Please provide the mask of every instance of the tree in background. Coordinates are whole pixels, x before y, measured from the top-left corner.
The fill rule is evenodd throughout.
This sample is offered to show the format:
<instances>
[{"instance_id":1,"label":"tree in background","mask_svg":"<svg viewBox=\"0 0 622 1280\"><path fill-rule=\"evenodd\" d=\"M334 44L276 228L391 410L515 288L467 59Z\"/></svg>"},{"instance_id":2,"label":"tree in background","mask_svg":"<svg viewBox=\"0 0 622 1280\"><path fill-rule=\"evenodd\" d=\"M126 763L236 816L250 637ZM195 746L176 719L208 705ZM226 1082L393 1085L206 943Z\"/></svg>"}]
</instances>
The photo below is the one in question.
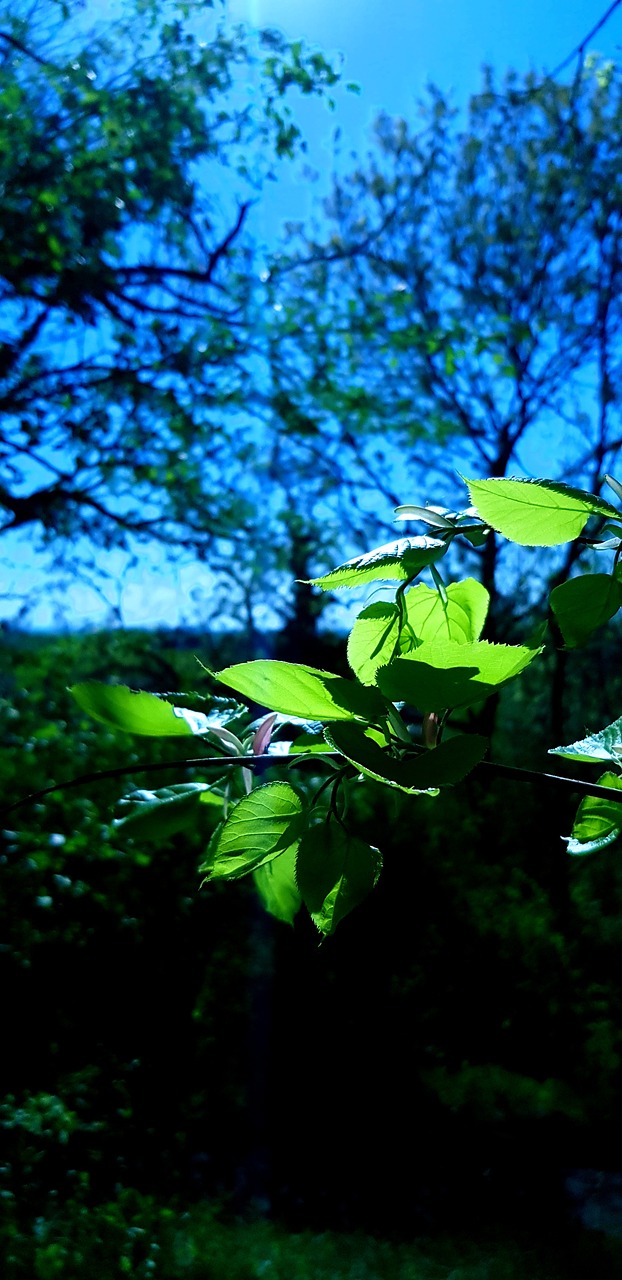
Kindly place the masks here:
<instances>
[{"instance_id":1,"label":"tree in background","mask_svg":"<svg viewBox=\"0 0 622 1280\"><path fill-rule=\"evenodd\" d=\"M588 59L571 85L510 74L500 91L489 71L463 122L441 91L432 87L414 122L380 116L370 152L349 174L339 162L331 195L315 230L292 226L288 251L274 257L270 282L277 334L272 345L273 404L282 424L282 462L292 477L298 464L306 477L311 452L316 459L315 490L329 510L339 511L353 541L385 536L391 507L407 500L455 505L459 484L456 471L480 476L535 475L545 466L550 475L600 492L606 470L613 470L622 439L620 424L621 383L622 161L617 143L622 125L622 77L616 68ZM490 636L504 632L503 612L535 601L533 585L523 593L510 555L500 575L498 544L490 537L482 551L465 552L493 597ZM559 581L567 576L580 549L575 545L558 565ZM332 473L334 501L325 494Z\"/></svg>"},{"instance_id":2,"label":"tree in background","mask_svg":"<svg viewBox=\"0 0 622 1280\"><path fill-rule=\"evenodd\" d=\"M0 12L0 177L3 211L0 238L0 404L2 411L0 502L2 534L27 527L67 565L92 567L93 547L131 546L147 537L202 558L223 553L219 541L246 534L256 515L251 493L238 481L254 445L242 410L249 400L254 343L249 328L249 304L254 282L247 228L262 181L274 176L279 159L296 155L303 144L286 101L292 89L321 96L338 78L324 57L269 31L255 36L218 24L210 0L196 4L136 3L124 19L87 34L80 23L80 7L42 1L18 11L12 5Z\"/></svg>"}]
</instances>

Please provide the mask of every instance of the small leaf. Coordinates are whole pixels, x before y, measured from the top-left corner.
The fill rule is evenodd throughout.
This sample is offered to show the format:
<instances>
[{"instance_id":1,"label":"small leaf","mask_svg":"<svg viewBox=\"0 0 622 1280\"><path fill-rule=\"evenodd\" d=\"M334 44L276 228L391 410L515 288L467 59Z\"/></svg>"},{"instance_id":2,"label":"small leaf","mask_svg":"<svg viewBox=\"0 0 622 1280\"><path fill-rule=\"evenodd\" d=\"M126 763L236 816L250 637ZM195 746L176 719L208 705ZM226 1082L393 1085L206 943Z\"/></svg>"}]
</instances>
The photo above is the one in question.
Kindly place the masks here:
<instances>
[{"instance_id":1,"label":"small leaf","mask_svg":"<svg viewBox=\"0 0 622 1280\"><path fill-rule=\"evenodd\" d=\"M443 540L423 536L401 539L383 545L366 554L355 557L320 577L310 580L311 584L329 590L345 587L357 587L371 581L399 579L405 581L414 576L423 568L436 562L446 553L449 544Z\"/></svg>"},{"instance_id":2,"label":"small leaf","mask_svg":"<svg viewBox=\"0 0 622 1280\"><path fill-rule=\"evenodd\" d=\"M610 801L598 797L588 796L580 802L570 838L566 838L568 852L573 855L583 855L597 852L616 841L622 832L622 795L619 801ZM617 774L606 772L597 780L599 785L622 791L622 778Z\"/></svg>"},{"instance_id":3,"label":"small leaf","mask_svg":"<svg viewBox=\"0 0 622 1280\"><path fill-rule=\"evenodd\" d=\"M112 727L143 736L189 736L200 735L210 731L209 717L202 713L175 706L154 694L133 690L125 686L105 684L94 680L74 685L69 691L80 707L95 719Z\"/></svg>"},{"instance_id":4,"label":"small leaf","mask_svg":"<svg viewBox=\"0 0 622 1280\"><path fill-rule=\"evenodd\" d=\"M616 579L606 574L594 573L571 579L554 588L550 596L550 603L567 648L573 648L585 644L596 629L615 615L622 604L622 587Z\"/></svg>"},{"instance_id":5,"label":"small leaf","mask_svg":"<svg viewBox=\"0 0 622 1280\"><path fill-rule=\"evenodd\" d=\"M377 682L383 693L393 701L404 701L425 713L474 704L484 700L510 679L517 675L541 652L540 648L494 644L484 641L461 644L449 639L423 643L420 647L378 671Z\"/></svg>"},{"instance_id":6,"label":"small leaf","mask_svg":"<svg viewBox=\"0 0 622 1280\"><path fill-rule=\"evenodd\" d=\"M326 935L332 934L340 921L369 894L377 882L382 866L382 859L378 849L345 832L341 826L332 824L314 827L303 836L298 852L296 873L299 890L317 928Z\"/></svg>"},{"instance_id":7,"label":"small leaf","mask_svg":"<svg viewBox=\"0 0 622 1280\"><path fill-rule=\"evenodd\" d=\"M439 510L433 507L425 507L409 504L404 504L395 508L395 518L396 522L415 520L425 523L431 527L435 527L444 530L455 530L455 522L450 520Z\"/></svg>"},{"instance_id":8,"label":"small leaf","mask_svg":"<svg viewBox=\"0 0 622 1280\"><path fill-rule=\"evenodd\" d=\"M118 802L119 817L114 819L113 826L132 836L145 840L161 841L178 832L196 827L199 805L206 792L210 799L222 805L222 797L214 795L208 784L195 782L174 785L154 791L146 790L136 790Z\"/></svg>"},{"instance_id":9,"label":"small leaf","mask_svg":"<svg viewBox=\"0 0 622 1280\"><path fill-rule=\"evenodd\" d=\"M296 846L292 845L288 850L272 860L258 867L253 873L255 884L265 908L272 916L292 926L295 917L302 903L302 898L296 882Z\"/></svg>"},{"instance_id":10,"label":"small leaf","mask_svg":"<svg viewBox=\"0 0 622 1280\"><path fill-rule=\"evenodd\" d=\"M607 474L605 477L605 481L615 494L618 499L622 501L622 484L615 478Z\"/></svg>"},{"instance_id":11,"label":"small leaf","mask_svg":"<svg viewBox=\"0 0 622 1280\"><path fill-rule=\"evenodd\" d=\"M209 878L236 878L246 874L298 844L306 823L301 799L288 783L274 782L255 789L248 795L239 800L231 810L228 818L215 831L208 847L206 859L200 869Z\"/></svg>"},{"instance_id":12,"label":"small leaf","mask_svg":"<svg viewBox=\"0 0 622 1280\"><path fill-rule=\"evenodd\" d=\"M466 480L472 500L481 518L493 529L512 541L524 546L550 546L573 540L580 535L590 516L601 515L609 518L618 516L616 509L603 499L559 483L541 480L505 479L488 479L483 481Z\"/></svg>"},{"instance_id":13,"label":"small leaf","mask_svg":"<svg viewBox=\"0 0 622 1280\"><path fill-rule=\"evenodd\" d=\"M364 608L358 616L348 638L347 649L348 661L357 678L364 684L374 684L377 670L391 661L395 651L399 635L400 615L397 606L390 602L376 602Z\"/></svg>"},{"instance_id":14,"label":"small leaf","mask_svg":"<svg viewBox=\"0 0 622 1280\"><path fill-rule=\"evenodd\" d=\"M219 672L218 677L223 683L272 710L323 722L356 719L375 720L386 715L388 706L377 689L365 687L357 681L347 679L308 666L272 660L262 660L234 665Z\"/></svg>"},{"instance_id":15,"label":"small leaf","mask_svg":"<svg viewBox=\"0 0 622 1280\"><path fill-rule=\"evenodd\" d=\"M410 589L405 597L408 623L420 642L436 641L440 639L452 640L461 644L478 641L486 619L490 600L489 593L483 585L471 577L460 582L449 584L446 588L447 604L444 605L439 592L421 584Z\"/></svg>"},{"instance_id":16,"label":"small leaf","mask_svg":"<svg viewBox=\"0 0 622 1280\"><path fill-rule=\"evenodd\" d=\"M410 793L437 792L440 786L454 784L460 781L483 759L488 745L487 739L479 735L456 735L431 750L398 758L381 746L357 725L341 724L332 726L325 731L327 740L361 772L377 780Z\"/></svg>"},{"instance_id":17,"label":"small leaf","mask_svg":"<svg viewBox=\"0 0 622 1280\"><path fill-rule=\"evenodd\" d=\"M567 746L562 746L549 750L549 754L553 754L579 761L591 763L595 761L609 761L618 764L622 763L622 717L597 733L586 737Z\"/></svg>"}]
</instances>

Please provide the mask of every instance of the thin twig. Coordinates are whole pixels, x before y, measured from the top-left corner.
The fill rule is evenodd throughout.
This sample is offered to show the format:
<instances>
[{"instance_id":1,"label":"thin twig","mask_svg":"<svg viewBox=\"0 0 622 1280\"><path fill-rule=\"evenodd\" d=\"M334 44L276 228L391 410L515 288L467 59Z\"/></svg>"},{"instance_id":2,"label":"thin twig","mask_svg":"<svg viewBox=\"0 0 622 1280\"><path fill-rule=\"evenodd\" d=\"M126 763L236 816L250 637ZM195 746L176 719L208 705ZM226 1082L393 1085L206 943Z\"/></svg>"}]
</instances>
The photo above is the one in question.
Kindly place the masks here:
<instances>
[{"instance_id":1,"label":"thin twig","mask_svg":"<svg viewBox=\"0 0 622 1280\"><path fill-rule=\"evenodd\" d=\"M230 757L207 757L185 758L153 763L115 767L107 770L90 772L60 783L55 783L25 796L5 808L0 816L4 816L28 804L37 802L50 794L110 778L141 772L147 773L179 768L228 767L266 768L272 765L277 766L286 762L290 766L305 763L311 759L316 762L337 758L342 759L338 751L328 751L321 753L300 754L298 759L287 756L254 755ZM482 761L473 768L472 773L482 773L490 777L506 778L533 785L552 786L565 791L607 800L613 803L622 803L622 792L612 788L558 775L525 769L490 761ZM413 744L415 753L427 754L427 749Z\"/></svg>"}]
</instances>

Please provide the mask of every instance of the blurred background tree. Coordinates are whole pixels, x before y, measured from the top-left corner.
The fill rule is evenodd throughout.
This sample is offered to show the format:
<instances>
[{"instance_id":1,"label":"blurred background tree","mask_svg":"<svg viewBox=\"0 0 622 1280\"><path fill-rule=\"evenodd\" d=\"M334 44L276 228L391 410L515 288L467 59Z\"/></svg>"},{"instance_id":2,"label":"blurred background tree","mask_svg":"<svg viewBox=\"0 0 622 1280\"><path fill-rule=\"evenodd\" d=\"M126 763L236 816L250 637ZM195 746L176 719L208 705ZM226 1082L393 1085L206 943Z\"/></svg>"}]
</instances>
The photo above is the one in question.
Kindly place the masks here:
<instances>
[{"instance_id":1,"label":"blurred background tree","mask_svg":"<svg viewBox=\"0 0 622 1280\"><path fill-rule=\"evenodd\" d=\"M2 534L30 527L34 545L43 543L74 572L96 573L97 548L134 546L151 539L203 559L241 545L256 521L252 494L239 482L254 447L245 408L252 399L256 339L251 326L255 268L246 228L259 192L283 158L293 158L305 146L288 104L293 92L322 96L337 82L337 73L324 57L269 31L255 36L224 26L210 4L136 3L117 20L86 30L79 6L42 1L0 11L0 62L2 231L0 238L0 403L2 414L0 501Z\"/></svg>"},{"instance_id":2,"label":"blurred background tree","mask_svg":"<svg viewBox=\"0 0 622 1280\"><path fill-rule=\"evenodd\" d=\"M272 257L270 293L277 306L270 355L280 465L340 515L351 540L361 546L384 539L392 507L407 500L455 506L464 493L457 472L472 476L545 475L600 492L606 471L614 471L621 443L621 384L622 162L616 140L622 127L622 75L613 65L587 58L570 84L510 74L500 87L489 70L464 119L438 88L432 88L414 120L378 118L369 152L349 172L343 157L337 155L332 192L315 227L291 225L289 243ZM500 549L494 535L480 551L466 548L461 566L481 578L493 597L487 636L501 639L541 601L544 586L535 555ZM580 548L575 545L553 566L558 582L569 574Z\"/></svg>"}]
</instances>

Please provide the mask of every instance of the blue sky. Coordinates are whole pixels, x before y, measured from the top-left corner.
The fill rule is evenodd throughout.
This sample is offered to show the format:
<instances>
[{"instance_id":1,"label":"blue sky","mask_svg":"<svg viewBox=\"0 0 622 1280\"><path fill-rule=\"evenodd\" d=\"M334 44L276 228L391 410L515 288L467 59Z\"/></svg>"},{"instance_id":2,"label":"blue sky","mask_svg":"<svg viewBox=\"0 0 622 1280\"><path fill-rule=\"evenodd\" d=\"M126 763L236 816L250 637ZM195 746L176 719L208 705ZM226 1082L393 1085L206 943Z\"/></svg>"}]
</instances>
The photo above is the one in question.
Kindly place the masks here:
<instances>
[{"instance_id":1,"label":"blue sky","mask_svg":"<svg viewBox=\"0 0 622 1280\"><path fill-rule=\"evenodd\" d=\"M480 87L482 65L489 62L501 76L507 68L552 72L585 37L608 9L604 0L473 0L223 0L228 19L253 25L275 27L343 58L343 78L360 84L360 96L339 92L334 114L316 102L302 101L297 115L309 144L309 162L319 175L317 184L293 179L287 165L253 214L255 238L274 244L284 218L305 218L329 182L334 128L341 127L343 152L364 151L371 123L380 110L409 117L430 80L452 94L459 107ZM195 569L174 571L154 552L142 552L135 567L126 568L103 598L77 584L63 595L62 602L72 624L103 623L115 606L126 625L174 625L192 615L191 592L198 589L197 613L205 615L205 599L210 593L209 578ZM15 589L41 590L45 583L44 563L32 554L23 537L2 550L15 556ZM622 4L587 47L617 61L622 54ZM33 610L32 621L39 626L52 626L59 619L48 599ZM87 8L101 20L113 19L119 0L94 0ZM15 604L0 600L0 614L11 617Z\"/></svg>"},{"instance_id":2,"label":"blue sky","mask_svg":"<svg viewBox=\"0 0 622 1280\"><path fill-rule=\"evenodd\" d=\"M320 113L313 104L304 104L300 115L309 144L311 161L318 170L330 163L330 138L336 124L341 127L343 147L364 150L372 121L380 110L408 117L430 81L453 93L456 106L463 105L480 86L482 65L488 63L501 74L510 67L520 71L552 72L597 24L609 7L606 0L223 0L228 18L260 27L274 26L292 38L302 38L330 53L343 56L343 81L355 81L362 87L360 96L340 94L336 114ZM316 192L307 185L296 190L286 178L280 191L274 191L264 210L266 218L284 212L289 218L307 210ZM617 61L622 55L622 4L590 43L589 48ZM565 74L571 77L575 64Z\"/></svg>"}]
</instances>

